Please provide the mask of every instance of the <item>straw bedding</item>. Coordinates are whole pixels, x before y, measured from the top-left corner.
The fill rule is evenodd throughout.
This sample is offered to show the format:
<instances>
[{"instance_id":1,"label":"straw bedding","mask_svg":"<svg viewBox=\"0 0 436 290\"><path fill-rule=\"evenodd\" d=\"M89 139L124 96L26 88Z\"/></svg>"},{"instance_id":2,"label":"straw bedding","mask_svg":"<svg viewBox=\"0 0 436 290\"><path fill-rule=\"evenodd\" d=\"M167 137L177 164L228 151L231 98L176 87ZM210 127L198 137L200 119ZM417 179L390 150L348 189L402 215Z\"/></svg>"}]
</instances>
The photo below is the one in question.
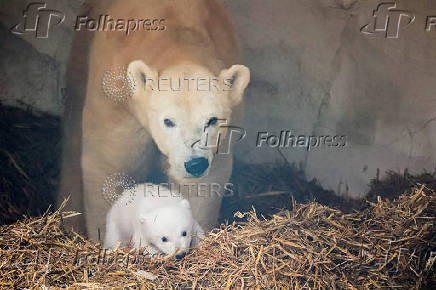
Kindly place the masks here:
<instances>
[{"instance_id":1,"label":"straw bedding","mask_svg":"<svg viewBox=\"0 0 436 290\"><path fill-rule=\"evenodd\" d=\"M125 287L140 288L250 288L269 289L282 287L296 289L372 289L381 287L409 289L426 289L435 283L436 238L435 231L436 195L434 191L422 186L392 202L379 198L377 202L368 204L362 211L346 214L338 210L313 202L299 205L294 201L292 211L283 211L268 218L258 218L255 212L235 213L238 218L245 217L246 221L223 225L209 233L204 241L179 262L172 257L158 258L146 257L133 249L125 248L105 253L98 244L94 244L73 232L65 232L62 221L75 213L63 213L63 219L59 211L48 213L39 218L27 218L10 225L0 226L0 286L6 289L29 287L61 287L70 286L78 288Z\"/></svg>"}]
</instances>

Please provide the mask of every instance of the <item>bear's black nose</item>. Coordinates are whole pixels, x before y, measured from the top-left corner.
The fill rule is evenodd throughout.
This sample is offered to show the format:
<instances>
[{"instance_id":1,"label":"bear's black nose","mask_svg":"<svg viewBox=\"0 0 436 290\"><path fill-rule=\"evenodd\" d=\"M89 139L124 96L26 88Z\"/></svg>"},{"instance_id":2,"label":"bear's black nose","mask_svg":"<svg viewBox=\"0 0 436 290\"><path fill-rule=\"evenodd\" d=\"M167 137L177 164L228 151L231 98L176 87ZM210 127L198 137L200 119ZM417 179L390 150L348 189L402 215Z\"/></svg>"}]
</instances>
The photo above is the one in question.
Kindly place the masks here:
<instances>
[{"instance_id":1,"label":"bear's black nose","mask_svg":"<svg viewBox=\"0 0 436 290\"><path fill-rule=\"evenodd\" d=\"M200 158L194 158L185 163L185 168L188 173L195 177L200 177L206 170L209 166L209 163L207 159L203 157L198 157Z\"/></svg>"},{"instance_id":2,"label":"bear's black nose","mask_svg":"<svg viewBox=\"0 0 436 290\"><path fill-rule=\"evenodd\" d=\"M179 254L178 254L175 256L177 260L179 260L183 258L184 256L185 258L186 253L184 252Z\"/></svg>"}]
</instances>

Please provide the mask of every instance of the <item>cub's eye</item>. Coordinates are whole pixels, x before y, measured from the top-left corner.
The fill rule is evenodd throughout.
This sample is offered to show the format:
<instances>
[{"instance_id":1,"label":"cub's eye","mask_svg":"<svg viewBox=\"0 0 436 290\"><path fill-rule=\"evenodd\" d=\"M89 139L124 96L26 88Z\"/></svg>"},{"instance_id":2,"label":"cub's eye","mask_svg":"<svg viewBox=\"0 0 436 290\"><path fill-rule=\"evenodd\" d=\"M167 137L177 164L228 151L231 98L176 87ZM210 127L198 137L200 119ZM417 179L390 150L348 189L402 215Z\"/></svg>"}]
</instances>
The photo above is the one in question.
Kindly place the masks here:
<instances>
[{"instance_id":1,"label":"cub's eye","mask_svg":"<svg viewBox=\"0 0 436 290\"><path fill-rule=\"evenodd\" d=\"M171 128L175 126L175 123L171 120L167 118L165 120L164 118L164 123L166 127Z\"/></svg>"},{"instance_id":2,"label":"cub's eye","mask_svg":"<svg viewBox=\"0 0 436 290\"><path fill-rule=\"evenodd\" d=\"M217 122L218 118L217 117L214 117L210 118L207 124L207 126L214 126Z\"/></svg>"},{"instance_id":3,"label":"cub's eye","mask_svg":"<svg viewBox=\"0 0 436 290\"><path fill-rule=\"evenodd\" d=\"M168 238L164 236L164 237L161 238L162 242L167 242L168 240Z\"/></svg>"},{"instance_id":4,"label":"cub's eye","mask_svg":"<svg viewBox=\"0 0 436 290\"><path fill-rule=\"evenodd\" d=\"M182 234L182 236L185 236L183 237L187 236L187 232L185 231L183 231Z\"/></svg>"}]
</instances>

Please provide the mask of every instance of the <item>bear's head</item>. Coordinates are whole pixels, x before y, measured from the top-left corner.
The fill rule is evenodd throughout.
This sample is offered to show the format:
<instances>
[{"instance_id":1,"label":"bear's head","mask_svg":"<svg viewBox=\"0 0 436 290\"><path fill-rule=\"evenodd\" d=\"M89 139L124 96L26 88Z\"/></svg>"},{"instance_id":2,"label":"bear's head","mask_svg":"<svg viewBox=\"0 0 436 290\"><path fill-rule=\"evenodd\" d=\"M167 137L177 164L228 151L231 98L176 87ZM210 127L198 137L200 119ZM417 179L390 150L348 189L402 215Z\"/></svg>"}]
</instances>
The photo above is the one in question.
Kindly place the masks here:
<instances>
[{"instance_id":1,"label":"bear's head","mask_svg":"<svg viewBox=\"0 0 436 290\"><path fill-rule=\"evenodd\" d=\"M135 85L129 107L138 120L148 130L159 149L168 158L169 168L168 174L179 181L185 178L200 178L204 176L211 165L216 154L218 142L225 136L226 132L225 126L221 127L221 124L230 125L232 109L242 101L244 91L250 81L250 72L248 68L242 65L235 65L223 70L216 76L204 67L190 63L183 63L158 72L139 59L130 63L128 67L128 75Z\"/></svg>"},{"instance_id":2,"label":"bear's head","mask_svg":"<svg viewBox=\"0 0 436 290\"><path fill-rule=\"evenodd\" d=\"M189 249L192 240L196 234L195 221L192 214L189 202L185 198L173 204L159 207L145 214L140 214L139 217L140 227L142 234L151 246L157 248L163 253L169 255L177 252L176 257L183 257Z\"/></svg>"}]
</instances>

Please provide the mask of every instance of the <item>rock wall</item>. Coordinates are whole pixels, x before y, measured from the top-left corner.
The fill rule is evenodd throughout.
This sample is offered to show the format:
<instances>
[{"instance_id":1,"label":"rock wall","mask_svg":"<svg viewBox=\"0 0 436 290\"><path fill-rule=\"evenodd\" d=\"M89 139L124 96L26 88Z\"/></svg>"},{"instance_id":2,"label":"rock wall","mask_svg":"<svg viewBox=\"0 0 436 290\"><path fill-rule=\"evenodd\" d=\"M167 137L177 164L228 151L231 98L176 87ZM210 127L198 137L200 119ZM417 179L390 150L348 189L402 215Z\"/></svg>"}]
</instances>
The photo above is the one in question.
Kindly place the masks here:
<instances>
[{"instance_id":1,"label":"rock wall","mask_svg":"<svg viewBox=\"0 0 436 290\"><path fill-rule=\"evenodd\" d=\"M433 171L436 166L436 24L431 26L433 15L436 23L436 1L430 0L410 1L400 0L379 6L384 1L368 0L223 0L232 16L241 44L245 63L252 70L252 80L246 95L245 129L248 137L235 145L237 159L250 163L262 163L282 159L282 154L288 161L300 163L305 169L309 177L316 177L324 187L343 195L362 196L368 189L367 184L379 171L381 179L386 170L402 171L407 168L411 172ZM16 1L0 0L0 38L0 68L7 73L0 77L0 97L4 103L17 104L18 99L41 110L60 115L62 111L62 96L63 78L76 15L82 1L46 1L48 8L62 11L66 16L64 23L53 28L48 39L36 39L32 34L17 36L7 32L16 23L28 1ZM283 148L256 145L259 132L278 135L285 130L320 141L322 135L325 144L326 136L346 138L345 146L318 145L310 149L290 146Z\"/></svg>"},{"instance_id":2,"label":"rock wall","mask_svg":"<svg viewBox=\"0 0 436 290\"><path fill-rule=\"evenodd\" d=\"M436 1L396 1L397 7L386 13L383 6L376 13L379 28L384 23L387 13L391 16L388 24L389 35L382 31L371 34L362 33L361 28L373 21L373 12L382 1L335 1L279 0L266 2L261 0L225 1L240 36L246 64L251 68L253 79L247 94L247 112L246 117L247 141L236 145L238 155L248 162L265 162L282 158L276 148L256 147L256 132L265 131L277 133L288 128L297 134L320 136L327 135L347 136L347 145L343 147L318 147L308 151L302 148L280 148L281 152L289 161L300 162L310 177L316 177L326 187L344 195L360 196L368 190L367 185L370 179L376 177L378 168L382 178L385 171L390 169L400 172L407 168L411 172L433 171L436 167L436 42L436 26L426 31L427 16L436 16ZM400 25L396 21L397 10L404 10ZM399 26L399 36L395 37L395 25ZM408 27L409 15L416 17Z\"/></svg>"},{"instance_id":3,"label":"rock wall","mask_svg":"<svg viewBox=\"0 0 436 290\"><path fill-rule=\"evenodd\" d=\"M2 40L0 44L0 70L6 74L0 76L0 99L4 104L22 107L29 105L39 110L59 116L63 114L64 97L61 90L66 86L64 78L74 29L75 19L80 7L84 1L52 0L43 1L21 0L0 0L0 36ZM48 38L37 38L35 32L29 32L18 35L11 33L10 29L22 21L24 11L28 5L37 2L46 3L47 9L61 11L66 17L60 25L51 25Z\"/></svg>"}]
</instances>

